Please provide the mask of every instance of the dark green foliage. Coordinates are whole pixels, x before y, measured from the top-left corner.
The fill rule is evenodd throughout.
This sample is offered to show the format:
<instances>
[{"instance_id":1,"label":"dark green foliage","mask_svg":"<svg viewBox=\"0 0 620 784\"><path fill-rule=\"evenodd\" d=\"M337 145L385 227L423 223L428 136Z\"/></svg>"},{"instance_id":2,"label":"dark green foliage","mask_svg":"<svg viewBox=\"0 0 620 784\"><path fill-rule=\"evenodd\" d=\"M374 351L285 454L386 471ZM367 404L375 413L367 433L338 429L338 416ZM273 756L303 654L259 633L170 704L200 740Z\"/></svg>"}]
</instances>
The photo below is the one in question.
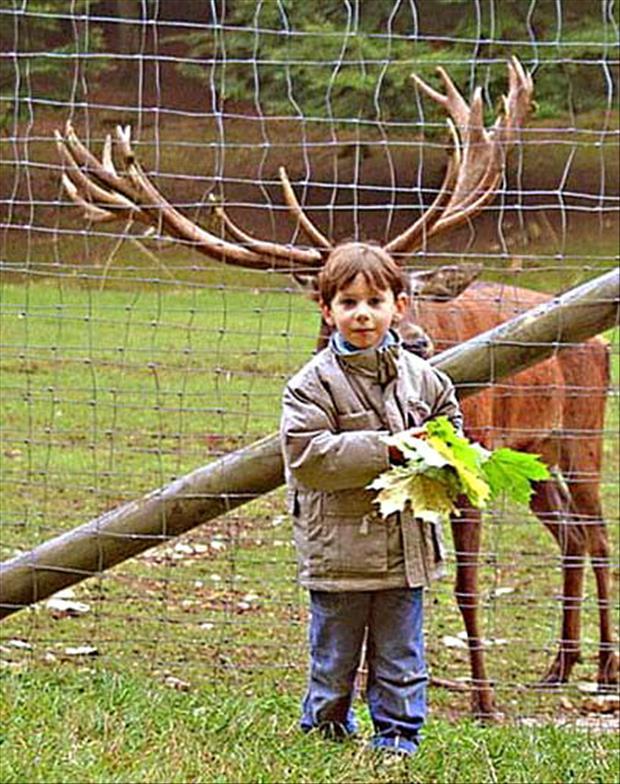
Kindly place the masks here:
<instances>
[{"instance_id":1,"label":"dark green foliage","mask_svg":"<svg viewBox=\"0 0 620 784\"><path fill-rule=\"evenodd\" d=\"M339 0L246 0L234 3L188 3L171 5L117 3L109 0L81 0L64 4L49 0L0 0L0 41L4 52L17 52L20 56L7 61L0 81L1 111L6 117L28 108L28 99L82 100L87 78L132 66L128 46L148 54L154 22L159 22L156 46L181 44L177 67L183 75L194 77L209 85L221 108L308 119L421 123L426 129L444 125L440 111L428 100L421 101L409 77L414 70L424 78L433 80L437 64L446 66L455 82L469 95L474 83L483 84L489 118L506 86L505 60L515 53L535 74L539 117L571 116L598 109L606 111L618 105L618 9L614 4L597 0L549 0L473 3L468 0L417 0L409 2L363 2Z\"/></svg>"},{"instance_id":2,"label":"dark green foliage","mask_svg":"<svg viewBox=\"0 0 620 784\"><path fill-rule=\"evenodd\" d=\"M15 0L0 0L0 46L3 52L16 54L0 72L0 126L7 127L11 120L23 119L32 109L30 102L38 100L68 100L80 93L80 82L87 75L94 77L105 67L103 61L83 57L100 51L103 46L103 35L100 25L87 23L88 14L99 4L99 0L78 0L70 4L60 4L55 0L28 0L22 3Z\"/></svg>"},{"instance_id":3,"label":"dark green foliage","mask_svg":"<svg viewBox=\"0 0 620 784\"><path fill-rule=\"evenodd\" d=\"M318 0L310 4L283 0L279 2L234 4L226 11L225 27L211 25L181 36L198 62L178 65L185 74L212 81L221 103L243 101L266 114L323 118L438 122L441 114L427 100L422 107L408 77L413 70L431 80L437 64L446 66L456 83L468 94L474 82L483 84L489 113L506 86L506 71L501 63L514 54L536 72L536 93L541 117L552 117L609 107L612 100L617 101L618 68L610 62L617 59L618 9L589 0L566 0L558 16L558 4L544 0L532 4L514 0L480 6L480 17L470 0L419 0L415 3L344 3L340 0Z\"/></svg>"}]
</instances>

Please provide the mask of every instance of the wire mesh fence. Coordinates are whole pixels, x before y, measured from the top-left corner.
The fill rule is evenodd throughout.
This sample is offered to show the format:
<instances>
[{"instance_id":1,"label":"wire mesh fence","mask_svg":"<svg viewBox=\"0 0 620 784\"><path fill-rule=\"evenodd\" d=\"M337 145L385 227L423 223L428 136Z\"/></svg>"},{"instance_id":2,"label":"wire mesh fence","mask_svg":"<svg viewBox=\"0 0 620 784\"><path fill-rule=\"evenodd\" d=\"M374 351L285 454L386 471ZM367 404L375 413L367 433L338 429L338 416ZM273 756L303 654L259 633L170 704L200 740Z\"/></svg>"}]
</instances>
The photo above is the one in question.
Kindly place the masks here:
<instances>
[{"instance_id":1,"label":"wire mesh fence","mask_svg":"<svg viewBox=\"0 0 620 784\"><path fill-rule=\"evenodd\" d=\"M178 211L219 238L222 228L213 207L220 205L254 237L311 249L285 205L277 169L285 165L302 208L331 242L366 238L384 244L414 221L439 193L449 141L443 114L408 78L413 70L439 89L433 69L444 67L467 98L480 84L487 127L498 113L508 57L516 55L533 75L537 108L507 162L498 195L474 221L428 242L405 261L411 271L480 264L479 281L449 303L414 302L413 314L440 351L464 339L468 318L476 331L518 314L611 268L618 263L618 20L614 2L529 3L323 0L305 7L286 2L132 3L27 0L1 3L2 77L0 120L2 127L2 559L10 559L277 430L282 385L313 354L319 329L317 308L284 268L223 263L185 239L168 237L161 217L148 230L132 211L118 206L112 223L85 218L61 183L64 164L53 133L69 121L96 157L116 125L132 125L132 146L148 177ZM500 702L515 717L558 715L570 721L613 711L614 700L590 695L599 667L600 610L607 611L615 639L603 639L605 655L618 649L618 333L611 330L606 353L576 347L510 380L489 379L490 392L465 404L471 432L479 438L568 455L562 486L571 491L582 536L599 543L601 502L612 556L595 546L571 563L530 512L501 505L485 516L480 565L480 598L487 662ZM215 676L235 684L303 682L306 668L306 597L295 581L295 555L282 491L278 490L174 538L165 536L142 554L21 611L2 624L2 655L7 668L85 666L93 656L109 668L145 667L172 683L190 685ZM451 547L450 577L428 592L427 648L436 689L430 695L438 711L467 713L470 675L467 645L452 589L455 555ZM580 656L570 684L555 690L533 688L557 652L565 588L561 570L579 572L586 558L603 570L586 570L584 593L570 600L581 609ZM567 528L566 509L543 509L546 521Z\"/></svg>"}]
</instances>

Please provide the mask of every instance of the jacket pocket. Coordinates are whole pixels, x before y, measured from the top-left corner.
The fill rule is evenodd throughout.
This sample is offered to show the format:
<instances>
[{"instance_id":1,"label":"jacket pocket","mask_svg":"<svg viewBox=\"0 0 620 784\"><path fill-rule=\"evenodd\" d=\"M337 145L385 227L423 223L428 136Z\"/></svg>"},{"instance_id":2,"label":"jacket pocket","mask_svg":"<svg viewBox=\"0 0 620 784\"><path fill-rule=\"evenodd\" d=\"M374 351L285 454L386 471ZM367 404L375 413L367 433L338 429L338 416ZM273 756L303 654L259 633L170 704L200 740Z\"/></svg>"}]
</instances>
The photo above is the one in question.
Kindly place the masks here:
<instances>
[{"instance_id":1,"label":"jacket pocket","mask_svg":"<svg viewBox=\"0 0 620 784\"><path fill-rule=\"evenodd\" d=\"M368 514L362 517L356 516L344 516L327 513L324 517L324 547L325 565L330 573L350 575L372 575L388 571L388 539L387 524L373 514Z\"/></svg>"},{"instance_id":2,"label":"jacket pocket","mask_svg":"<svg viewBox=\"0 0 620 784\"><path fill-rule=\"evenodd\" d=\"M321 513L322 505L320 493L315 492L303 493L293 490L290 509L293 517L293 536L301 572L313 575L325 574L324 534L324 527Z\"/></svg>"},{"instance_id":3,"label":"jacket pocket","mask_svg":"<svg viewBox=\"0 0 620 784\"><path fill-rule=\"evenodd\" d=\"M334 518L360 518L377 512L377 506L373 502L377 492L363 488L350 488L352 489L324 493L322 510L325 515Z\"/></svg>"},{"instance_id":4,"label":"jacket pocket","mask_svg":"<svg viewBox=\"0 0 620 784\"><path fill-rule=\"evenodd\" d=\"M372 430L382 429L382 424L375 412L368 410L363 411L339 415L338 420L338 426L340 431Z\"/></svg>"}]
</instances>

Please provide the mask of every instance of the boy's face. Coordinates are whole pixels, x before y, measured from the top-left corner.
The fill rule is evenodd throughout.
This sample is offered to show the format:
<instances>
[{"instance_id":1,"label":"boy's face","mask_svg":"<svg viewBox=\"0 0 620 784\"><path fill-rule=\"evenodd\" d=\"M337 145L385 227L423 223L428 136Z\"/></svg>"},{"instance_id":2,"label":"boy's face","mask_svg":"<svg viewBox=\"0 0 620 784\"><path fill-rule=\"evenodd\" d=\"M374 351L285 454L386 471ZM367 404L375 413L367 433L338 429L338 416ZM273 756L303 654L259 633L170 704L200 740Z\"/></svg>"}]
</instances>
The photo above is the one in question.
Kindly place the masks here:
<instances>
[{"instance_id":1,"label":"boy's face","mask_svg":"<svg viewBox=\"0 0 620 784\"><path fill-rule=\"evenodd\" d=\"M352 282L338 291L329 305L321 304L321 310L325 321L333 328L339 331L346 341L359 349L368 349L380 344L393 322L397 322L407 309L408 299L404 293L395 298L391 289L376 289L368 283L360 272Z\"/></svg>"}]
</instances>

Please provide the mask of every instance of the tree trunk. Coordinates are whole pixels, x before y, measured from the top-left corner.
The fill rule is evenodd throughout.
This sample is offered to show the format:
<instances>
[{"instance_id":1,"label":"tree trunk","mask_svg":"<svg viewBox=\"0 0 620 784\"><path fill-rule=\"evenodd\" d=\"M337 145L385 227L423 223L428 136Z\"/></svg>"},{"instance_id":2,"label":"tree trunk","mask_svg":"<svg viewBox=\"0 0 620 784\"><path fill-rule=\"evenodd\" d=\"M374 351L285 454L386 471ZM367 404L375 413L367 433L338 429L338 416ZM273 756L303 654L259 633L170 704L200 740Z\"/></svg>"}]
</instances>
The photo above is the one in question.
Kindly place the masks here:
<instances>
[{"instance_id":1,"label":"tree trunk","mask_svg":"<svg viewBox=\"0 0 620 784\"><path fill-rule=\"evenodd\" d=\"M69 585L79 582L274 489L283 482L283 466L278 436L274 434L203 467L142 498L112 510L85 524L48 541L30 551L0 565L0 618L41 600ZM618 269L606 274L434 357L431 363L452 376L461 397L476 393L489 383L533 365L566 346L583 341L618 323Z\"/></svg>"}]
</instances>

